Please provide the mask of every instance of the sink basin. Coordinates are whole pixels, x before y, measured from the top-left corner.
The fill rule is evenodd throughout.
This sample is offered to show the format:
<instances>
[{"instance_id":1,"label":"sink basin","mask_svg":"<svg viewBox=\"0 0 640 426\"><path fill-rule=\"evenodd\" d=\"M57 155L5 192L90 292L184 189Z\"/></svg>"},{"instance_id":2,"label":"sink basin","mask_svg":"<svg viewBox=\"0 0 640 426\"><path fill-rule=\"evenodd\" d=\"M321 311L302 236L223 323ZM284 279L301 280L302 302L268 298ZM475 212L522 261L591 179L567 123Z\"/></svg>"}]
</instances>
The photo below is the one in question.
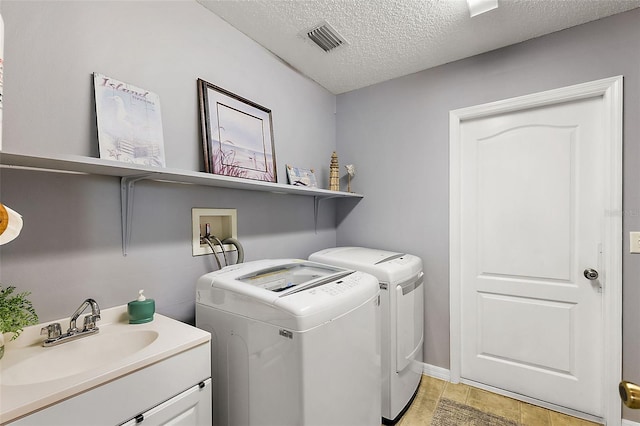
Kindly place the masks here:
<instances>
[{"instance_id":1,"label":"sink basin","mask_svg":"<svg viewBox=\"0 0 640 426\"><path fill-rule=\"evenodd\" d=\"M116 362L143 349L155 341L158 337L158 332L151 330L139 330L104 334L101 329L99 333L52 347L42 347L38 349L38 353L18 361L3 370L1 381L3 386L19 386L47 382L75 375Z\"/></svg>"}]
</instances>

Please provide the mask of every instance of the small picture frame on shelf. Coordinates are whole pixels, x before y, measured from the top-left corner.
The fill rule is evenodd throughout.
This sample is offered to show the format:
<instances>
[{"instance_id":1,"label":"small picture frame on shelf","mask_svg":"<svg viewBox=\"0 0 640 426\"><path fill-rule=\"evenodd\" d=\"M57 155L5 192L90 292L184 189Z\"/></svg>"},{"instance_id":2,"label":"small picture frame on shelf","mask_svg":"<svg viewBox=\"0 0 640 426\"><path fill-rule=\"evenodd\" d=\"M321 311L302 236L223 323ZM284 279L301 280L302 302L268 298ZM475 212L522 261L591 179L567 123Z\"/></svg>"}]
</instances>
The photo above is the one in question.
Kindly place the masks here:
<instances>
[{"instance_id":1,"label":"small picture frame on shelf","mask_svg":"<svg viewBox=\"0 0 640 426\"><path fill-rule=\"evenodd\" d=\"M199 97L201 129L205 172L227 176L271 182L277 182L271 110L198 78L197 82Z\"/></svg>"},{"instance_id":2,"label":"small picture frame on shelf","mask_svg":"<svg viewBox=\"0 0 640 426\"><path fill-rule=\"evenodd\" d=\"M313 188L317 188L317 181L313 169L306 169L289 165L286 165L286 167L288 182L290 185L299 186L303 186Z\"/></svg>"}]
</instances>

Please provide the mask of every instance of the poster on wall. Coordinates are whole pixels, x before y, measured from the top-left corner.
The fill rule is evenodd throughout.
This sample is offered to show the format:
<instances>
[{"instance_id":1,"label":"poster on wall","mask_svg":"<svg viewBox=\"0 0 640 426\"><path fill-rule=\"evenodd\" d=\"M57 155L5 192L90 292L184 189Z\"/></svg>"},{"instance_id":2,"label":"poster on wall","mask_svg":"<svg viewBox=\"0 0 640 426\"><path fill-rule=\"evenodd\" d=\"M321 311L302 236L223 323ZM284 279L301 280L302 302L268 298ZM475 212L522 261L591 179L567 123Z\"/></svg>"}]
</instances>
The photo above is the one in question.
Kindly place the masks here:
<instances>
[{"instance_id":1,"label":"poster on wall","mask_svg":"<svg viewBox=\"0 0 640 426\"><path fill-rule=\"evenodd\" d=\"M99 149L101 158L148 166L156 166L165 167L165 161L163 135L159 96L151 92L114 79L98 73L94 73L94 85Z\"/></svg>"},{"instance_id":2,"label":"poster on wall","mask_svg":"<svg viewBox=\"0 0 640 426\"><path fill-rule=\"evenodd\" d=\"M271 110L198 78L202 142L206 172L228 176L272 182L277 182L272 126Z\"/></svg>"}]
</instances>

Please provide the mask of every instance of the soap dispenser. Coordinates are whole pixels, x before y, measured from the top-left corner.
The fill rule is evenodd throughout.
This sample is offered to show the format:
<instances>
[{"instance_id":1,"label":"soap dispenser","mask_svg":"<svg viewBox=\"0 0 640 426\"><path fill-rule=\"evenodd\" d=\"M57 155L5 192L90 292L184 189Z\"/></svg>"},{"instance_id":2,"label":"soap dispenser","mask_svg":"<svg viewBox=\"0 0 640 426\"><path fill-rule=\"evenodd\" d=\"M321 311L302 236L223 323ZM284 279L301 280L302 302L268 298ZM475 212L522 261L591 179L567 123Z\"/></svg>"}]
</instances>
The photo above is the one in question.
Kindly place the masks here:
<instances>
[{"instance_id":1,"label":"soap dispenser","mask_svg":"<svg viewBox=\"0 0 640 426\"><path fill-rule=\"evenodd\" d=\"M155 301L152 299L148 299L143 295L144 290L140 290L137 300L132 301L128 303L128 307L127 309L129 317L129 324L140 324L150 322L152 321L155 310Z\"/></svg>"}]
</instances>

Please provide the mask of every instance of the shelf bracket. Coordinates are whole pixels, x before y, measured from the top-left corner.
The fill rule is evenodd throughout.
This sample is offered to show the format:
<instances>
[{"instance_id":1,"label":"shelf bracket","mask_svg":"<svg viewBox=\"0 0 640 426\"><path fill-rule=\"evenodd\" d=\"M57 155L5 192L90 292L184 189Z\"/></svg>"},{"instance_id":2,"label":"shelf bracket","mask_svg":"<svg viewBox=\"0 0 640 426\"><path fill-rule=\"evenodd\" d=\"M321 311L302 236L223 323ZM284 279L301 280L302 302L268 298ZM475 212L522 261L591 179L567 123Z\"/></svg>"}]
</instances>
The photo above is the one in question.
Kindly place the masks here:
<instances>
[{"instance_id":1,"label":"shelf bracket","mask_svg":"<svg viewBox=\"0 0 640 426\"><path fill-rule=\"evenodd\" d=\"M319 204L321 199L317 196L314 196L314 231L317 236L317 224L318 220Z\"/></svg>"},{"instance_id":2,"label":"shelf bracket","mask_svg":"<svg viewBox=\"0 0 640 426\"><path fill-rule=\"evenodd\" d=\"M121 177L121 215L122 237L122 248L123 256L127 257L127 252L130 241L131 235L134 194L135 183L148 178L153 174L144 174L135 176Z\"/></svg>"}]
</instances>

